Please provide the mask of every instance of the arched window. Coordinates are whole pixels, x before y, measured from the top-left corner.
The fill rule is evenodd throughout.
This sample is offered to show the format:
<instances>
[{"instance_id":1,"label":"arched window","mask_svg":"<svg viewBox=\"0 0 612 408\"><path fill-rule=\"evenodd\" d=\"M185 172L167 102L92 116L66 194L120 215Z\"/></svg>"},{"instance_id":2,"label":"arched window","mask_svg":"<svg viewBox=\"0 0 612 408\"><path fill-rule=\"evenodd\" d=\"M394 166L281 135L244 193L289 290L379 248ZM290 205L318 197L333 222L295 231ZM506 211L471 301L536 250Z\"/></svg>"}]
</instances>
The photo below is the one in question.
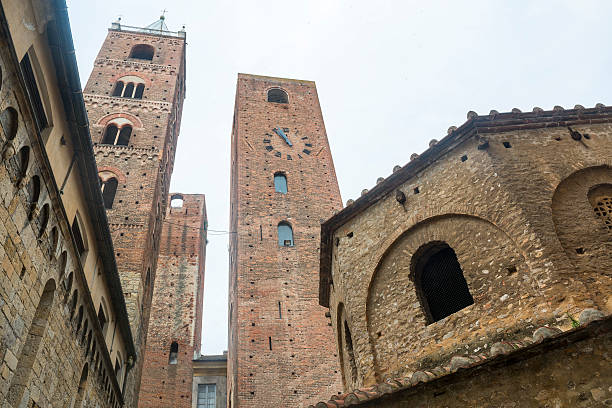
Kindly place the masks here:
<instances>
[{"instance_id":1,"label":"arched window","mask_svg":"<svg viewBox=\"0 0 612 408\"><path fill-rule=\"evenodd\" d=\"M141 83L137 85L135 90L133 98L138 99L142 99L145 87L145 85Z\"/></svg>"},{"instance_id":2,"label":"arched window","mask_svg":"<svg viewBox=\"0 0 612 408\"><path fill-rule=\"evenodd\" d=\"M269 90L268 89L267 100L268 102L281 103L285 104L288 103L288 97L287 93L283 90L279 88L273 88Z\"/></svg>"},{"instance_id":3,"label":"arched window","mask_svg":"<svg viewBox=\"0 0 612 408\"><path fill-rule=\"evenodd\" d=\"M72 233L74 237L78 253L81 260L84 265L85 263L85 259L88 248L87 241L83 234L84 230L82 228L82 222L80 222L80 216L77 211L74 218L71 229L72 229Z\"/></svg>"},{"instance_id":4,"label":"arched window","mask_svg":"<svg viewBox=\"0 0 612 408\"><path fill-rule=\"evenodd\" d=\"M104 311L104 305L103 307L104 298L102 298L102 299L99 306L98 314L98 318L101 329L102 327L102 332L104 337L106 336L107 326L108 326L107 317Z\"/></svg>"},{"instance_id":5,"label":"arched window","mask_svg":"<svg viewBox=\"0 0 612 408\"><path fill-rule=\"evenodd\" d=\"M591 188L588 193L588 198L593 208L595 214L603 223L608 230L612 232L612 184L603 184Z\"/></svg>"},{"instance_id":6,"label":"arched window","mask_svg":"<svg viewBox=\"0 0 612 408\"><path fill-rule=\"evenodd\" d=\"M77 408L81 408L86 387L87 387L88 369L88 365L89 364L85 363L82 372L77 390L77 395L75 399L75 402L74 407Z\"/></svg>"},{"instance_id":7,"label":"arched window","mask_svg":"<svg viewBox=\"0 0 612 408\"><path fill-rule=\"evenodd\" d=\"M73 281L73 272L70 272L67 277L64 281L64 285L66 293L64 297L64 303L66 303L72 289Z\"/></svg>"},{"instance_id":8,"label":"arched window","mask_svg":"<svg viewBox=\"0 0 612 408\"><path fill-rule=\"evenodd\" d=\"M290 224L286 222L280 222L278 225L278 240L279 246L294 246L293 233L292 228Z\"/></svg>"},{"instance_id":9,"label":"arched window","mask_svg":"<svg viewBox=\"0 0 612 408\"><path fill-rule=\"evenodd\" d=\"M171 346L170 347L169 360L169 364L177 364L178 360L178 353L179 347L177 342L172 342Z\"/></svg>"},{"instance_id":10,"label":"arched window","mask_svg":"<svg viewBox=\"0 0 612 408\"><path fill-rule=\"evenodd\" d=\"M45 203L42 208L39 215L38 221L39 227L38 234L38 238L41 238L45 231L47 227L49 218L49 204Z\"/></svg>"},{"instance_id":11,"label":"arched window","mask_svg":"<svg viewBox=\"0 0 612 408\"><path fill-rule=\"evenodd\" d=\"M104 205L106 209L112 209L113 203L115 196L118 184L118 180L113 177L101 183L101 187Z\"/></svg>"},{"instance_id":12,"label":"arched window","mask_svg":"<svg viewBox=\"0 0 612 408\"><path fill-rule=\"evenodd\" d=\"M74 313L76 309L76 306L78 302L78 289L74 289L76 290L73 292L70 304L70 319L72 320L73 316L74 318Z\"/></svg>"},{"instance_id":13,"label":"arched window","mask_svg":"<svg viewBox=\"0 0 612 408\"><path fill-rule=\"evenodd\" d=\"M19 355L12 379L10 387L7 394L7 400L11 406L17 407L21 401L24 392L28 386L32 369L36 359L39 348L45 334L49 316L52 306L56 287L54 279L49 279L45 285L43 292L36 310L23 346Z\"/></svg>"},{"instance_id":14,"label":"arched window","mask_svg":"<svg viewBox=\"0 0 612 408\"><path fill-rule=\"evenodd\" d=\"M421 247L413 257L412 264L417 292L427 319L428 323L432 323L442 319L474 303L473 299L454 250L444 242L432 242Z\"/></svg>"},{"instance_id":15,"label":"arched window","mask_svg":"<svg viewBox=\"0 0 612 408\"><path fill-rule=\"evenodd\" d=\"M154 54L154 49L151 45L143 44L138 44L133 47L130 53L130 58L152 61Z\"/></svg>"},{"instance_id":16,"label":"arched window","mask_svg":"<svg viewBox=\"0 0 612 408\"><path fill-rule=\"evenodd\" d=\"M115 86L112 96L119 97L123 95L124 86L124 82L122 81L118 81Z\"/></svg>"},{"instance_id":17,"label":"arched window","mask_svg":"<svg viewBox=\"0 0 612 408\"><path fill-rule=\"evenodd\" d=\"M287 183L286 175L280 172L278 172L274 174L274 181L275 191L284 194L286 194L288 190Z\"/></svg>"},{"instance_id":18,"label":"arched window","mask_svg":"<svg viewBox=\"0 0 612 408\"><path fill-rule=\"evenodd\" d=\"M178 194L173 194L170 199L171 199L170 204L171 208L182 208L183 206L184 200L182 195Z\"/></svg>"},{"instance_id":19,"label":"arched window","mask_svg":"<svg viewBox=\"0 0 612 408\"><path fill-rule=\"evenodd\" d=\"M131 98L133 97L134 89L135 88L134 83L130 82L125 85L124 91L122 96L127 98Z\"/></svg>"},{"instance_id":20,"label":"arched window","mask_svg":"<svg viewBox=\"0 0 612 408\"><path fill-rule=\"evenodd\" d=\"M15 169L15 185L18 185L25 178L29 164L30 148L29 146L24 146L19 150L19 154L10 159L13 161L13 165Z\"/></svg>"},{"instance_id":21,"label":"arched window","mask_svg":"<svg viewBox=\"0 0 612 408\"><path fill-rule=\"evenodd\" d=\"M13 140L17 134L18 126L18 115L16 110L11 107L7 107L0 115L0 124L3 129L6 140Z\"/></svg>"},{"instance_id":22,"label":"arched window","mask_svg":"<svg viewBox=\"0 0 612 408\"><path fill-rule=\"evenodd\" d=\"M56 252L59 237L58 235L58 231L56 226L54 226L51 231L51 238L50 236L51 244L51 248L50 252L51 252L50 258L52 258L55 254L55 250Z\"/></svg>"},{"instance_id":23,"label":"arched window","mask_svg":"<svg viewBox=\"0 0 612 408\"><path fill-rule=\"evenodd\" d=\"M76 324L75 332L78 333L81 328L81 326L83 318L83 306L80 306L78 310Z\"/></svg>"},{"instance_id":24,"label":"arched window","mask_svg":"<svg viewBox=\"0 0 612 408\"><path fill-rule=\"evenodd\" d=\"M357 380L357 369L355 361L353 345L351 333L348 324L345 319L343 325L346 351L349 362L349 366L351 371L350 373L352 381L352 384L355 384Z\"/></svg>"},{"instance_id":25,"label":"arched window","mask_svg":"<svg viewBox=\"0 0 612 408\"><path fill-rule=\"evenodd\" d=\"M67 262L67 252L63 251L59 259L59 270L58 270L60 280L63 276L66 268ZM70 288L67 288L68 292L69 292Z\"/></svg>"},{"instance_id":26,"label":"arched window","mask_svg":"<svg viewBox=\"0 0 612 408\"><path fill-rule=\"evenodd\" d=\"M132 127L129 125L123 125L120 129L114 124L109 124L106 129L101 143L103 144L127 146L129 142L132 130Z\"/></svg>"},{"instance_id":27,"label":"arched window","mask_svg":"<svg viewBox=\"0 0 612 408\"><path fill-rule=\"evenodd\" d=\"M28 219L31 220L34 214L40 195L41 187L40 182L40 178L38 175L34 175L30 180L27 187L28 196L29 202Z\"/></svg>"}]
</instances>

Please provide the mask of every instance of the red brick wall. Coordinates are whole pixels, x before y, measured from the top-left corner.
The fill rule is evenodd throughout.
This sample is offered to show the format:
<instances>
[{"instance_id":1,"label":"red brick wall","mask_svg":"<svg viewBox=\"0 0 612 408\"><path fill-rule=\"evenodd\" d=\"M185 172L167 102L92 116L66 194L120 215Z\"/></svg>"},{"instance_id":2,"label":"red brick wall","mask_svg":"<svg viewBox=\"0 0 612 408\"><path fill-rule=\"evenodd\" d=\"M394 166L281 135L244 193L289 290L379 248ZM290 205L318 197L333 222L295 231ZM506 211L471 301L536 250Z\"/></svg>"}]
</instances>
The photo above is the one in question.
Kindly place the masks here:
<instances>
[{"instance_id":1,"label":"red brick wall","mask_svg":"<svg viewBox=\"0 0 612 408\"><path fill-rule=\"evenodd\" d=\"M144 349L148 324L152 287L155 277L159 241L179 130L184 92L184 56L185 42L183 38L155 36L124 31L110 30L94 63L94 67L84 91L96 159L99 168L105 168L115 172L120 180L112 208L107 211L121 281L137 353L135 366L129 372L126 385L126 405L131 408L137 405ZM107 122L114 117L128 118L134 125L128 146L113 146L100 144ZM125 75L137 75L147 83L142 100L111 97L117 79ZM131 47L142 42L155 47L155 54L152 61L128 59ZM150 277L147 286L147 273Z\"/></svg>"},{"instance_id":2,"label":"red brick wall","mask_svg":"<svg viewBox=\"0 0 612 408\"><path fill-rule=\"evenodd\" d=\"M232 407L298 406L321 397L326 398L342 387L334 339L324 308L318 305L318 283L320 223L342 207L340 194L314 82L253 76L240 74L238 80L232 138L231 226L236 233L230 241L230 313L228 375L228 393ZM280 221L289 221L294 231L295 247L278 247L277 226ZM267 103L267 90L272 87L281 87L288 92L289 104ZM275 193L273 178L276 171L285 172L288 182L288 194ZM272 130L277 126L290 129L287 133L294 146L290 147Z\"/></svg>"},{"instance_id":3,"label":"red brick wall","mask_svg":"<svg viewBox=\"0 0 612 408\"><path fill-rule=\"evenodd\" d=\"M199 352L200 348L202 323L202 296L203 292L206 239L206 213L204 195L184 195L182 208L168 206L161 237L157 273L151 308L150 322L143 370L145 374L142 379L139 406L143 408L158 407L191 407L192 361L195 352ZM178 364L169 364L169 353L172 342L178 342Z\"/></svg>"}]
</instances>

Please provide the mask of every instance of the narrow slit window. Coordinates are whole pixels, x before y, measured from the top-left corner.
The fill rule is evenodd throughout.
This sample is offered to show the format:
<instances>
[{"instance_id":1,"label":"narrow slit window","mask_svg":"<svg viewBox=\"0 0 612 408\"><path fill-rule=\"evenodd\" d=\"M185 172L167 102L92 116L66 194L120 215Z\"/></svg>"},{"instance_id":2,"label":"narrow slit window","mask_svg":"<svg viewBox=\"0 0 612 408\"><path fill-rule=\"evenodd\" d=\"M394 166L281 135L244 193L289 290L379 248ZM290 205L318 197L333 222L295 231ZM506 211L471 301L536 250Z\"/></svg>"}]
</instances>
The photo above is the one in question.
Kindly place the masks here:
<instances>
[{"instance_id":1,"label":"narrow slit window","mask_svg":"<svg viewBox=\"0 0 612 408\"><path fill-rule=\"evenodd\" d=\"M285 194L288 192L287 178L286 178L285 174L279 172L274 174L274 181L275 191L280 193Z\"/></svg>"},{"instance_id":2,"label":"narrow slit window","mask_svg":"<svg viewBox=\"0 0 612 408\"><path fill-rule=\"evenodd\" d=\"M39 132L48 127L48 122L39 90L30 58L29 53L26 53L20 63L20 67L24 77L26 86L33 109L36 123Z\"/></svg>"},{"instance_id":3,"label":"narrow slit window","mask_svg":"<svg viewBox=\"0 0 612 408\"><path fill-rule=\"evenodd\" d=\"M178 353L179 347L177 342L172 342L170 347L169 360L169 364L173 365L178 363Z\"/></svg>"}]
</instances>

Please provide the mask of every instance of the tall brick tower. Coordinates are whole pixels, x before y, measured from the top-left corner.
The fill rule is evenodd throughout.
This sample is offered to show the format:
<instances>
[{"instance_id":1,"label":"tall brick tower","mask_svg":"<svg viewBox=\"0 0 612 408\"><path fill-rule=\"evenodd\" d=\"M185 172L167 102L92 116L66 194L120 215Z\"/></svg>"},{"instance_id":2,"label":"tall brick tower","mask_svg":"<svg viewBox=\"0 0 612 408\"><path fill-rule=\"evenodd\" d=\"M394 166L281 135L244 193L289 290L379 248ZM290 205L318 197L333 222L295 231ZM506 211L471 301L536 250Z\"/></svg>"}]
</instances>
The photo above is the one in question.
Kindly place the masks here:
<instances>
[{"instance_id":1,"label":"tall brick tower","mask_svg":"<svg viewBox=\"0 0 612 408\"><path fill-rule=\"evenodd\" d=\"M120 276L136 348L137 358L126 378L126 405L133 408L137 404L152 293L159 248L159 241L173 166L185 91L185 55L186 35L184 31L174 32L168 31L163 18L145 28L131 27L113 23L95 61L93 70L84 91L96 159Z\"/></svg>"},{"instance_id":2,"label":"tall brick tower","mask_svg":"<svg viewBox=\"0 0 612 408\"><path fill-rule=\"evenodd\" d=\"M193 354L199 354L201 341L204 274L206 239L206 211L204 195L191 195L174 193L170 195L171 201L167 210L161 237L158 267L153 296L142 381L139 402L139 408L191 408L192 404Z\"/></svg>"},{"instance_id":3,"label":"tall brick tower","mask_svg":"<svg viewBox=\"0 0 612 408\"><path fill-rule=\"evenodd\" d=\"M299 406L316 400L320 396L326 398L342 386L334 338L323 308L318 305L318 279L320 224L342 207L340 194L314 82L239 74L237 88L232 136L231 211L231 230L236 232L230 240L228 398L233 408L283 406Z\"/></svg>"}]
</instances>

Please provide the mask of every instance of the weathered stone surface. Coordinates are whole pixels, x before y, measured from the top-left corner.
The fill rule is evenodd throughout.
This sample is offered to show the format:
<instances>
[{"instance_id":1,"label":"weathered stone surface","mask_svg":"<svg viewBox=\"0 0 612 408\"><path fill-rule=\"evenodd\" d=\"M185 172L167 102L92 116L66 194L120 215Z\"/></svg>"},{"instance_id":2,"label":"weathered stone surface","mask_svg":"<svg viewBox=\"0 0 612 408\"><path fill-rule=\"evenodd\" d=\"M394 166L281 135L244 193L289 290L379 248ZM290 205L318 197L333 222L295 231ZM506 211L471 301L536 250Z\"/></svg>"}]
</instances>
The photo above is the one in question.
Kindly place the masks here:
<instances>
[{"instance_id":1,"label":"weathered stone surface","mask_svg":"<svg viewBox=\"0 0 612 408\"><path fill-rule=\"evenodd\" d=\"M604 319L605 317L604 313L598 310L590 308L588 308L584 310L580 313L579 320L580 325L586 325L592 322L593 321Z\"/></svg>"}]
</instances>

